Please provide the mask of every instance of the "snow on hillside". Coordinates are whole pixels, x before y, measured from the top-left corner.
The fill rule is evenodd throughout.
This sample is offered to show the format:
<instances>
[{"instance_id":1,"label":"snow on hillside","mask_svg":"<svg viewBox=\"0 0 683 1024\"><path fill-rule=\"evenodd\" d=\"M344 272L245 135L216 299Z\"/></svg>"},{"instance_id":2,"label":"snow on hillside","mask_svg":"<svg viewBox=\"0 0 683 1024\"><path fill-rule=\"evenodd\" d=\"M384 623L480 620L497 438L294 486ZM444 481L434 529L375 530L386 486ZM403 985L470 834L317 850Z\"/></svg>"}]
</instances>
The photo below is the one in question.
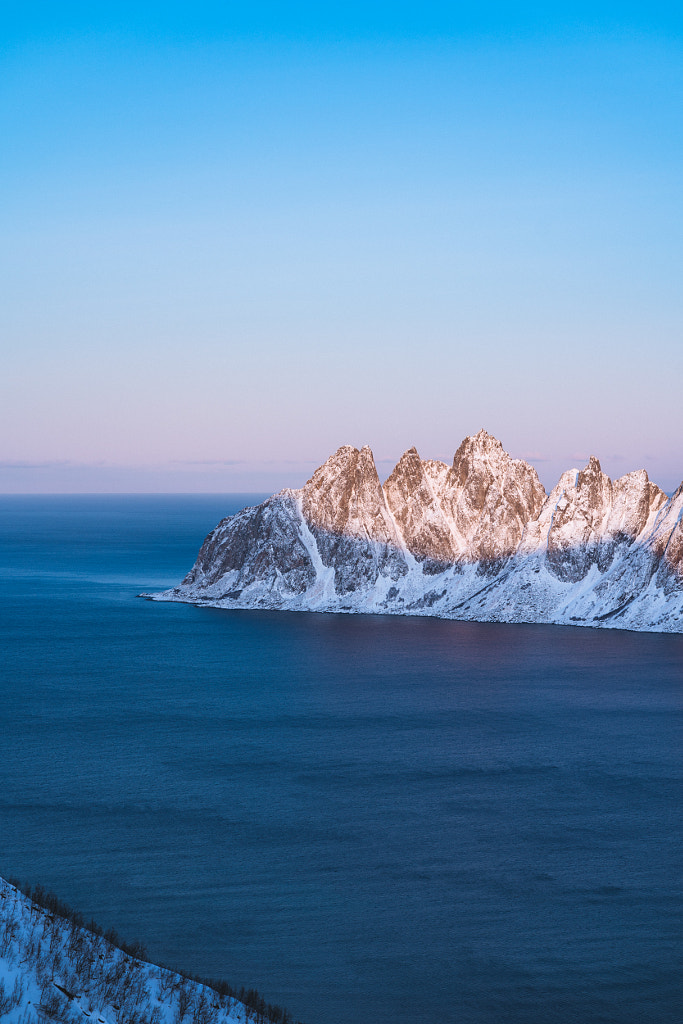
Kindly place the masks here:
<instances>
[{"instance_id":1,"label":"snow on hillside","mask_svg":"<svg viewBox=\"0 0 683 1024\"><path fill-rule=\"evenodd\" d=\"M98 930L84 926L82 919L55 899L37 891L35 902L5 880L0 879L0 1020L5 1024L41 1024L45 1022L114 1024L294 1024L286 1011L266 1005L255 992L239 993L252 1005L248 1006L238 1000L227 985L208 986L140 959L141 947L120 948Z\"/></svg>"}]
</instances>

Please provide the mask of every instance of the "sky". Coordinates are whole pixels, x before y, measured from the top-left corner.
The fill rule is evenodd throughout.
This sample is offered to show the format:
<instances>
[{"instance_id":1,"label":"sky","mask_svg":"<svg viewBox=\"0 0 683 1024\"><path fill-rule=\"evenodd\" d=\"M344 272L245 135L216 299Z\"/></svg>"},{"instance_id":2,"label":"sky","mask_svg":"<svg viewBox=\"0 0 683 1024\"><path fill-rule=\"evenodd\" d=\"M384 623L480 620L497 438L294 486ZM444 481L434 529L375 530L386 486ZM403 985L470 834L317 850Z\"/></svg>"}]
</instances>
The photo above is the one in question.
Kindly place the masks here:
<instances>
[{"instance_id":1,"label":"sky","mask_svg":"<svg viewBox=\"0 0 683 1024\"><path fill-rule=\"evenodd\" d=\"M0 346L0 492L263 491L301 485L339 444L371 445L383 479L406 447L449 462L462 439L484 426L512 453L533 463L548 489L564 470L596 454L612 477L643 466L669 492L683 480L683 129L683 8L674 4L238 3L5 3L0 20Z\"/></svg>"}]
</instances>

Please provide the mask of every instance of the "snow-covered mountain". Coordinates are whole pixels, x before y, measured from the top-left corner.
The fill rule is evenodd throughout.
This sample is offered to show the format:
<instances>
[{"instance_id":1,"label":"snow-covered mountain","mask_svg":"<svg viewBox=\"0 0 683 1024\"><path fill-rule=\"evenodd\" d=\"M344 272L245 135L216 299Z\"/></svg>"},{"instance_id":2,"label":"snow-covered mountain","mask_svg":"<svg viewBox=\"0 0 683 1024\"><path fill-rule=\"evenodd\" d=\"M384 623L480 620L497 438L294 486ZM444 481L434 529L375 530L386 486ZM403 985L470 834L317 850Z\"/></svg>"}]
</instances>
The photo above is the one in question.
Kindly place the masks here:
<instances>
[{"instance_id":1,"label":"snow-covered mountain","mask_svg":"<svg viewBox=\"0 0 683 1024\"><path fill-rule=\"evenodd\" d=\"M498 441L483 430L461 443L451 464L421 459L414 447L404 454L382 487L370 448L342 447L321 466L301 490L284 490L260 504L221 521L204 542L194 566L179 586L151 597L156 600L191 602L219 607L430 615L448 618L487 621L563 623L683 633L683 484L670 499L640 469L612 482L592 456L585 468L568 470L548 496L532 466L509 455Z\"/></svg>"}]
</instances>

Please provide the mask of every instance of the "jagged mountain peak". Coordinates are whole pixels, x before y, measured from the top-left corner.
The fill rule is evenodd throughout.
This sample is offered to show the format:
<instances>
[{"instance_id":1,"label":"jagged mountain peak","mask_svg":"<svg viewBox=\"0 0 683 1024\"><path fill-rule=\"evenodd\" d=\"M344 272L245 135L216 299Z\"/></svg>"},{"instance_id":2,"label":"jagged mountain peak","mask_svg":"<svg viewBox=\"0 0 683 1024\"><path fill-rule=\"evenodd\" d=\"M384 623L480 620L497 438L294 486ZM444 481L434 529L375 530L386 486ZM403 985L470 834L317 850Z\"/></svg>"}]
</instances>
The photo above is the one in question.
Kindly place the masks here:
<instances>
[{"instance_id":1,"label":"jagged mountain peak","mask_svg":"<svg viewBox=\"0 0 683 1024\"><path fill-rule=\"evenodd\" d=\"M477 434L466 437L461 443L455 453L452 465L452 475L459 485L464 485L471 474L498 477L511 471L522 474L534 482L534 487L542 487L535 469L528 463L520 459L514 459L507 451L499 440L481 428Z\"/></svg>"},{"instance_id":2,"label":"jagged mountain peak","mask_svg":"<svg viewBox=\"0 0 683 1024\"><path fill-rule=\"evenodd\" d=\"M360 449L351 446L342 446L315 472L300 492L302 511L309 522L317 528L336 534L354 537L363 537L380 542L400 546L393 523L387 509L372 450L367 445Z\"/></svg>"},{"instance_id":3,"label":"jagged mountain peak","mask_svg":"<svg viewBox=\"0 0 683 1024\"><path fill-rule=\"evenodd\" d=\"M577 482L577 486L581 486L586 483L589 483L597 479L598 480L606 479L611 481L609 477L602 471L601 465L599 460L595 455L590 455L585 467L579 471Z\"/></svg>"},{"instance_id":4,"label":"jagged mountain peak","mask_svg":"<svg viewBox=\"0 0 683 1024\"><path fill-rule=\"evenodd\" d=\"M595 456L591 455L585 467L579 471L577 475L575 489L579 500L583 506L597 510L611 501L612 482L609 476L603 472L599 461Z\"/></svg>"},{"instance_id":5,"label":"jagged mountain peak","mask_svg":"<svg viewBox=\"0 0 683 1024\"><path fill-rule=\"evenodd\" d=\"M405 452L386 481L383 488L388 508L401 534L405 546L419 561L431 560L437 564L452 562L457 559L461 546L439 500L439 478L432 473L432 465L421 460L416 448L412 447ZM449 467L443 466L447 474Z\"/></svg>"},{"instance_id":6,"label":"jagged mountain peak","mask_svg":"<svg viewBox=\"0 0 683 1024\"><path fill-rule=\"evenodd\" d=\"M484 447L503 448L502 443L493 435L488 432L485 428L481 427L477 433L465 439L476 443Z\"/></svg>"},{"instance_id":7,"label":"jagged mountain peak","mask_svg":"<svg viewBox=\"0 0 683 1024\"><path fill-rule=\"evenodd\" d=\"M548 496L531 464L511 457L499 440L483 429L463 440L450 466L437 460L423 460L414 446L404 452L382 487L371 448L343 445L320 466L301 490L283 492L220 523L205 542L193 568L181 585L162 597L173 600L195 600L227 607L268 607L442 615L455 618L570 622L683 631L683 486L669 499L640 469L612 481L593 454L583 468L566 471Z\"/></svg>"},{"instance_id":8,"label":"jagged mountain peak","mask_svg":"<svg viewBox=\"0 0 683 1024\"><path fill-rule=\"evenodd\" d=\"M323 492L341 483L345 487L357 473L366 474L376 472L373 453L369 446L365 446L360 449L351 445L342 445L318 468L304 486L303 491L315 492L319 491Z\"/></svg>"},{"instance_id":9,"label":"jagged mountain peak","mask_svg":"<svg viewBox=\"0 0 683 1024\"><path fill-rule=\"evenodd\" d=\"M501 458L510 457L499 440L482 428L476 434L466 436L454 454L453 468L464 462L488 457Z\"/></svg>"},{"instance_id":10,"label":"jagged mountain peak","mask_svg":"<svg viewBox=\"0 0 683 1024\"><path fill-rule=\"evenodd\" d=\"M417 472L421 471L423 463L415 446L412 446L403 453L394 467L384 486L393 478L400 474L410 470Z\"/></svg>"},{"instance_id":11,"label":"jagged mountain peak","mask_svg":"<svg viewBox=\"0 0 683 1024\"><path fill-rule=\"evenodd\" d=\"M349 536L363 537L409 550L416 558L433 560L437 563L484 560L490 562L509 557L519 545L526 523L539 513L546 496L535 469L522 460L513 459L499 440L483 429L465 438L457 450L451 467L432 460L423 461L414 446L405 451L381 488L371 448L340 447L313 475L301 491L302 510L307 519L318 528Z\"/></svg>"},{"instance_id":12,"label":"jagged mountain peak","mask_svg":"<svg viewBox=\"0 0 683 1024\"><path fill-rule=\"evenodd\" d=\"M416 446L412 446L406 450L401 457L401 459L405 459L407 457L412 459L416 457L420 458L418 451Z\"/></svg>"},{"instance_id":13,"label":"jagged mountain peak","mask_svg":"<svg viewBox=\"0 0 683 1024\"><path fill-rule=\"evenodd\" d=\"M521 540L525 525L539 513L546 498L546 493L534 468L522 460L513 459L499 440L482 429L477 434L464 439L455 454L452 466L447 475L438 477L439 500L460 539L459 547L462 557L468 560L492 562L507 557L515 551Z\"/></svg>"}]
</instances>

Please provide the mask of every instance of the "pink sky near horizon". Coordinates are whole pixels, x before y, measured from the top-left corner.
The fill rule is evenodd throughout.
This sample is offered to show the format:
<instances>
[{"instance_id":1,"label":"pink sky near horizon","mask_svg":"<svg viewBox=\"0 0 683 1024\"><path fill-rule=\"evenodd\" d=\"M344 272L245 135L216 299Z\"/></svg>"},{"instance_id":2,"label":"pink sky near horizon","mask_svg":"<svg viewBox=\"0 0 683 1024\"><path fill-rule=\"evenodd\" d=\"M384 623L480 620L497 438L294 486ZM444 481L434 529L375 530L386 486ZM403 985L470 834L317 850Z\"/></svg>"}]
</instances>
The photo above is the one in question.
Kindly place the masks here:
<instances>
[{"instance_id":1,"label":"pink sky near horizon","mask_svg":"<svg viewBox=\"0 0 683 1024\"><path fill-rule=\"evenodd\" d=\"M91 491L254 491L300 485L340 444L371 445L383 473L413 444L423 456L450 461L462 438L485 426L513 456L531 460L547 489L568 469L595 454L612 477L642 467L668 492L683 480L683 299L682 134L683 56L677 39L611 30L591 33L367 40L201 37L168 41L94 32L18 41L4 56L0 119L5 144L0 183L6 200L0 254L4 296L1 308L0 493Z\"/></svg>"},{"instance_id":2,"label":"pink sky near horizon","mask_svg":"<svg viewBox=\"0 0 683 1024\"><path fill-rule=\"evenodd\" d=\"M300 488L324 460L324 456L319 459L274 461L207 460L181 464L149 465L80 464L67 461L37 464L0 464L3 484L2 494L76 493L272 493L285 487ZM634 469L646 468L651 479L668 493L672 493L681 482L654 458L648 458L642 465L630 464L621 456L602 456L598 454L603 470L615 479ZM547 459L534 452L512 452L513 457L523 458L534 466L548 493L565 470L575 467L580 469L588 460L589 454L573 451L565 460ZM400 456L374 458L381 481L386 479ZM453 455L421 451L422 458L439 458L450 464Z\"/></svg>"}]
</instances>

